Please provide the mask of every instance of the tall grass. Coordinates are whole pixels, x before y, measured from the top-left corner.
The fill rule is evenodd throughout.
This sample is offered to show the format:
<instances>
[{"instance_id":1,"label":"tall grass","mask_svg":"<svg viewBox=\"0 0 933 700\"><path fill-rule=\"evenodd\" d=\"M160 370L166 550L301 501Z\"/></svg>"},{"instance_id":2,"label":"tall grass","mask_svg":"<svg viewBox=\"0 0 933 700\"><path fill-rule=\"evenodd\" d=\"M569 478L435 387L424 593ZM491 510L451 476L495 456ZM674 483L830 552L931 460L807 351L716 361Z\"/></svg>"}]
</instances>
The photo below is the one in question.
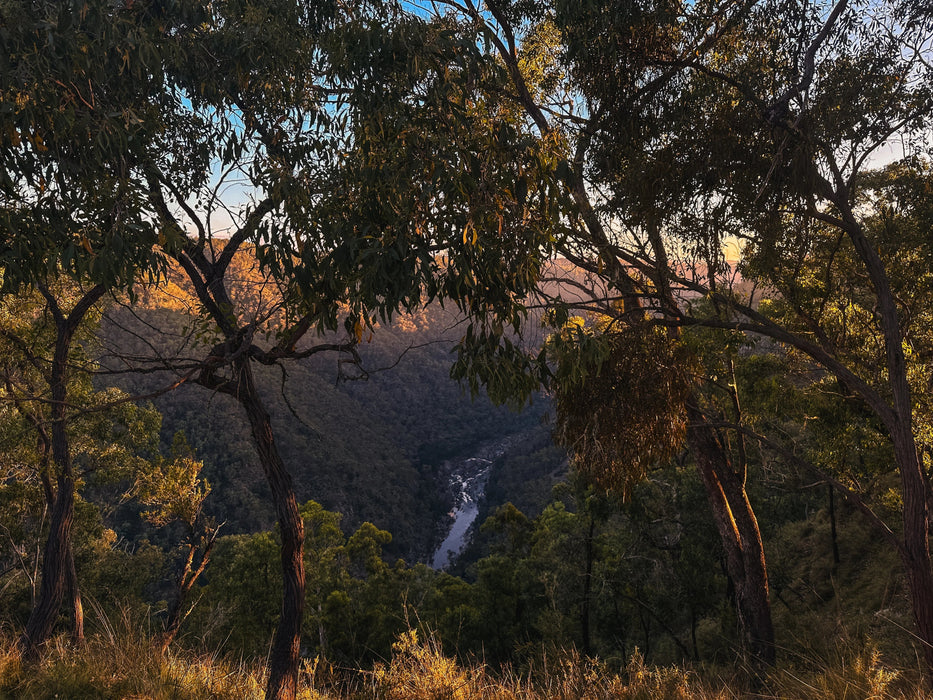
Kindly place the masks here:
<instances>
[{"instance_id":1,"label":"tall grass","mask_svg":"<svg viewBox=\"0 0 933 700\"><path fill-rule=\"evenodd\" d=\"M319 659L303 662L299 694L300 700L728 700L747 697L769 700L835 700L842 697L864 700L918 700L927 696L916 682L886 665L873 645L843 644L835 661L776 668L764 681L764 688L753 693L742 683L708 669L693 671L675 667L658 668L647 665L636 651L625 668L614 670L597 661L585 659L572 651L564 652L521 674L507 669L496 674L482 664L460 664L444 654L436 639L410 631L402 634L394 645L391 659L367 671L335 669ZM262 697L264 679L260 663L235 662L212 655L177 652L158 653L156 642L127 623L118 631L103 628L77 649L60 636L49 644L38 661L27 663L19 657L13 636L0 637L0 699L139 700L249 700Z\"/></svg>"},{"instance_id":2,"label":"tall grass","mask_svg":"<svg viewBox=\"0 0 933 700\"><path fill-rule=\"evenodd\" d=\"M74 700L249 700L262 697L262 676L258 667L210 656L170 652L159 655L157 641L129 626L116 630L102 630L88 637L86 642L76 647L67 636L54 637L44 648L38 660L29 662L22 659L11 636L0 639L0 700L60 698Z\"/></svg>"}]
</instances>

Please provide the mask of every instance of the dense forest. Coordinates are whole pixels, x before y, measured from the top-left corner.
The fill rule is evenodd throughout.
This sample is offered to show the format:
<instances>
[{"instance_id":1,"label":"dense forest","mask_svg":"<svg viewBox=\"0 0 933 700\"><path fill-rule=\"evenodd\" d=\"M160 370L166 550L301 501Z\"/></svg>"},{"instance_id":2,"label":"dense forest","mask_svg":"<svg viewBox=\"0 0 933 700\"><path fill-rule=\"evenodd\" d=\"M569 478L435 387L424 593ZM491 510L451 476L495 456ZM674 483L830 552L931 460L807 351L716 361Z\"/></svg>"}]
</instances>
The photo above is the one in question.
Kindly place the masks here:
<instances>
[{"instance_id":1,"label":"dense forest","mask_svg":"<svg viewBox=\"0 0 933 700\"><path fill-rule=\"evenodd\" d=\"M1 0L0 10L0 696L344 698L923 697L933 681L933 564L930 553L933 453L933 157L933 11L917 0L755 0L336 2L329 0Z\"/></svg>"},{"instance_id":2,"label":"dense forest","mask_svg":"<svg viewBox=\"0 0 933 700\"><path fill-rule=\"evenodd\" d=\"M540 396L532 409L514 414L483 399L471 400L450 377L449 314L438 309L375 331L360 368L381 366L416 344L393 369L337 384L338 369L332 361L301 365L270 381L268 400L281 434L284 454L307 452L295 472L304 523L307 572L304 655L342 666L367 666L391 656L393 642L411 626L435 633L449 655L501 665L533 666L544 655L571 647L611 665L625 666L635 648L648 663L730 665L740 641L723 554L697 478L686 453L668 466L655 468L625 498L589 485L579 474L566 472L567 454L552 443L548 397ZM176 390L139 409L114 407L75 436L76 460L86 466L74 536L82 595L94 604L94 627L128 616L136 624L165 627L189 551L217 535L193 596L179 644L233 655L262 657L272 633L282 586L277 575L277 547L259 469L246 441L236 439L246 428L222 396L208 396L206 410L194 405L203 389L191 388L192 398ZM890 553L877 543L857 512L834 498L824 484L807 483L799 475L755 463L753 499L761 516L782 647L806 649L814 661L833 658L835 640L856 644L868 638L893 660L913 653L899 626L910 625L903 584ZM422 564L445 524L450 501L437 469L448 457L479 450L484 442L503 435L519 436L493 465L473 542L446 573ZM23 626L36 593L35 573L44 529L39 483L12 479L4 487L4 606L7 625ZM165 505L139 475L180 456L196 458L197 472L181 476L163 468L154 473L177 490L187 477L200 483L197 518L185 523L178 504ZM13 446L31 433L19 415L5 424L7 455L28 453L32 444ZM138 352L112 329L87 340L84 351L114 347ZM101 453L118 445L118 436L145 466L101 462ZM116 391L147 393L161 382L119 375L123 389L97 389L112 401ZM760 368L743 373L743 393L759 392ZM382 460L354 451L362 434L366 450L383 449ZM405 496L382 500L373 497L387 487ZM349 489L355 468L370 482ZM403 538L420 527L418 550ZM94 381L108 383L116 376L102 370ZM339 419L313 424L323 410ZM108 311L118 319L128 311L118 304ZM319 506L314 489L333 502ZM326 455L345 454L334 468ZM316 478L305 486L302 467Z\"/></svg>"},{"instance_id":3,"label":"dense forest","mask_svg":"<svg viewBox=\"0 0 933 700\"><path fill-rule=\"evenodd\" d=\"M484 396L473 397L449 377L458 317L436 305L387 325L378 325L358 349L359 359L349 363L345 357L311 357L288 366L285 374L273 368L258 372L284 460L291 466L299 501L314 500L344 516L344 526L355 527L368 520L394 533L390 551L410 561L426 561L451 503L445 492L444 461L476 451L485 442L542 431L547 406L544 397L522 413L495 406ZM248 436L248 426L231 400L197 387L184 387L152 399L163 420L161 438L165 449L179 431L205 464L203 476L214 486L204 507L232 533L271 528L275 520L261 469ZM101 342L107 349L142 356L155 344L170 342L152 329L160 325L175 339L186 337L186 317L152 301L143 323L137 318L144 312L117 308L104 321ZM168 382L160 375L122 374L118 364L111 362L96 382L115 385L133 396L158 392ZM538 502L547 496L549 484L537 496Z\"/></svg>"}]
</instances>

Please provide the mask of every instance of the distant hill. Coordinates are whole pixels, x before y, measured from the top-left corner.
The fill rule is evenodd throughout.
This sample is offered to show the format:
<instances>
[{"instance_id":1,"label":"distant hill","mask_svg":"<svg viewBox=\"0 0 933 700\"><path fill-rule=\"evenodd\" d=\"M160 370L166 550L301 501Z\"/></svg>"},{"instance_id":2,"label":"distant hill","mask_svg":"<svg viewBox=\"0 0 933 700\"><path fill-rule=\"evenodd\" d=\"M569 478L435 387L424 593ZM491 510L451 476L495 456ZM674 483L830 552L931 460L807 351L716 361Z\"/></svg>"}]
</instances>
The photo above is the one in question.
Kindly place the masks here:
<instances>
[{"instance_id":1,"label":"distant hill","mask_svg":"<svg viewBox=\"0 0 933 700\"><path fill-rule=\"evenodd\" d=\"M435 303L417 314L397 317L391 324L379 326L360 343L361 368L338 364L346 358L330 352L278 367L256 369L271 414L280 450L294 478L299 501L314 499L329 509L343 513L348 529L368 520L394 534L392 553L410 560L426 560L439 536L438 528L449 508L444 485L437 482L443 460L462 455L491 440L537 428L536 444L541 442L541 420L549 405L542 397L521 414L494 405L483 395L474 400L450 377L451 349L463 332L452 312ZM193 385L185 385L153 400L164 417L162 436L166 445L180 429L205 463L205 475L214 487L205 508L219 520L227 520L226 533L269 529L274 521L265 481L253 449L246 422L234 400ZM142 295L132 307L117 308L108 313L101 327L102 345L121 354L152 358L159 351L168 356L201 357L212 342L187 311L193 304L179 276L165 289ZM148 394L169 383L170 373L108 375L100 380L139 395ZM258 292L261 282L250 260L240 263L236 294L254 313L269 297ZM366 379L351 381L341 377L363 369ZM112 357L106 363L114 369L122 365Z\"/></svg>"}]
</instances>

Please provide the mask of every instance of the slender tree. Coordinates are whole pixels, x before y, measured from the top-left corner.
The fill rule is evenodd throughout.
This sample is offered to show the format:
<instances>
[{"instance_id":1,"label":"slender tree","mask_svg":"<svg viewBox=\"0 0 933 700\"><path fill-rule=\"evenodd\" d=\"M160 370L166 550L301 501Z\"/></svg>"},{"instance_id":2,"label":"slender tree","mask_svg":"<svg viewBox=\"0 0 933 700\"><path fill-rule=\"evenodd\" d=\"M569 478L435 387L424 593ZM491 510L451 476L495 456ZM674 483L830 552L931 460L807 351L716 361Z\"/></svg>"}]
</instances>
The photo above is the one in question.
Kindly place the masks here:
<instances>
[{"instance_id":1,"label":"slender tree","mask_svg":"<svg viewBox=\"0 0 933 700\"><path fill-rule=\"evenodd\" d=\"M512 288L529 288L535 278L536 259L516 254L524 237L546 235L553 199L534 180L549 154L535 142L523 143L510 137L511 121L480 102L500 69L458 38L445 21L431 23L387 5L360 6L350 15L327 4L320 6L278 4L274 12L227 16L236 9L219 5L205 18L186 64L171 75L191 104L172 118L163 149L143 165L146 209L152 212L162 250L172 261L203 324L198 328L210 347L199 357L152 356L147 364L232 397L242 406L273 498L282 542L283 603L271 655L267 697L293 697L296 689L304 598L303 527L288 469L281 458L254 369L325 352L343 352L353 360L355 345L376 322L440 297L464 309L501 308L513 314ZM493 224L504 234L501 241L478 245L478 233ZM512 287L485 280L477 271L494 264ZM255 285L248 290L236 276L252 265ZM346 334L336 342L313 341L320 330ZM238 202L223 194L229 187L241 196ZM495 197L488 194L493 183L501 185ZM256 40L242 43L244 32Z\"/></svg>"},{"instance_id":2,"label":"slender tree","mask_svg":"<svg viewBox=\"0 0 933 700\"><path fill-rule=\"evenodd\" d=\"M39 595L20 642L31 655L50 635L70 577L74 580L70 538L74 511L75 477L68 435L70 354L81 324L109 290L130 287L138 275L157 276L161 258L152 248L158 239L140 199L134 172L164 124L158 97L163 86L162 51L171 36L184 25L185 17L172 27L142 6L103 3L36 2L6 2L0 10L4 36L0 58L0 99L3 105L0 130L0 227L5 231L0 247L4 295L29 287L41 291L55 328L54 353L49 363L48 438L53 466L49 478L55 489ZM60 273L78 282L82 290L74 300L57 296ZM77 611L77 588L72 587Z\"/></svg>"},{"instance_id":3,"label":"slender tree","mask_svg":"<svg viewBox=\"0 0 933 700\"><path fill-rule=\"evenodd\" d=\"M159 425L152 410L134 406L127 396L114 390L94 391L90 376L94 364L87 357L94 326L89 320L100 316L93 307L81 320L82 311L92 305L93 295L65 283L40 292L4 296L0 325L4 356L0 394L7 420L4 431L10 431L10 455L4 460L7 478L27 489L30 483L40 485L51 528L63 528L60 560L48 562L37 554L36 567L41 563L43 576L34 599L34 609L27 632L41 636L57 618L57 608L68 595L73 619L72 638L79 643L84 638L83 609L72 535L79 484L90 482L102 484L132 478L132 472L144 462L136 453L150 449ZM53 450L53 437L61 440L61 422L65 422L67 470ZM61 394L61 375L65 376L67 405L52 398ZM70 512L60 510L59 499L68 499L68 489L72 489ZM30 653L36 649L25 637L20 643ZM50 590L41 583L46 581L59 583ZM70 326L76 326L75 334L68 340ZM62 361L63 346L68 348ZM56 612L41 612L54 607Z\"/></svg>"}]
</instances>

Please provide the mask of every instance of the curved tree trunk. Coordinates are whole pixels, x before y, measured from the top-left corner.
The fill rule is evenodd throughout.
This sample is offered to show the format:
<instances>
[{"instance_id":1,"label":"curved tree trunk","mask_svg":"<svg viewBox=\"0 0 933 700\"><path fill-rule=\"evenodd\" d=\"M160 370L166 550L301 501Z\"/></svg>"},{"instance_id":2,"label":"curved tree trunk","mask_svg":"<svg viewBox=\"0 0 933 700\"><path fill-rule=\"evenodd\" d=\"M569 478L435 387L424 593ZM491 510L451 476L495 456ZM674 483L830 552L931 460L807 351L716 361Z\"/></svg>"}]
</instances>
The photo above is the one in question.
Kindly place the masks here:
<instances>
[{"instance_id":1,"label":"curved tree trunk","mask_svg":"<svg viewBox=\"0 0 933 700\"><path fill-rule=\"evenodd\" d=\"M270 488L282 542L281 557L283 584L283 598L279 622L274 636L268 664L267 700L292 700L296 697L305 588L305 574L303 558L304 528L290 476L276 447L270 417L257 390L252 371L251 352L258 351L251 343L251 327L239 327L232 300L225 286L225 276L227 267L238 249L254 231L262 217L275 205L267 198L248 218L246 225L229 239L220 255L208 261L204 249L193 243L177 259L194 286L196 294L226 339L214 349L195 381L210 389L221 391L236 398L245 411L260 462ZM307 319L295 325L287 337L290 350L311 324ZM218 376L217 370L225 365L231 369L230 377ZM163 211L170 220L170 213Z\"/></svg>"},{"instance_id":2,"label":"curved tree trunk","mask_svg":"<svg viewBox=\"0 0 933 700\"><path fill-rule=\"evenodd\" d=\"M742 636L756 670L775 662L774 633L769 596L769 588L765 556L757 521L745 490L744 480L735 472L725 451L712 429L704 426L704 416L695 406L688 409L690 424L687 438L712 509L715 523L725 551L727 570L735 588L736 607Z\"/></svg>"},{"instance_id":3,"label":"curved tree trunk","mask_svg":"<svg viewBox=\"0 0 933 700\"><path fill-rule=\"evenodd\" d=\"M842 214L841 229L849 236L869 278L876 297L876 308L884 341L887 387L890 391L890 405L877 397L869 397L863 390L862 395L889 430L901 483L903 503L902 519L904 531L900 554L905 570L917 632L923 648L928 683L933 684L933 576L929 543L929 510L930 488L923 470L913 430L914 403L908 378L907 361L904 349L904 336L897 302L883 260L853 210L851 192L837 182L837 189L824 182L824 196L836 206Z\"/></svg>"},{"instance_id":4,"label":"curved tree trunk","mask_svg":"<svg viewBox=\"0 0 933 700\"><path fill-rule=\"evenodd\" d=\"M237 398L246 411L255 445L272 494L282 541L281 560L284 588L280 620L274 637L269 660L269 676L266 691L266 700L291 700L296 697L299 661L300 641L304 601L305 575L303 556L304 529L290 475L286 469L275 444L270 418L256 389L249 358L245 356L235 360Z\"/></svg>"}]
</instances>

